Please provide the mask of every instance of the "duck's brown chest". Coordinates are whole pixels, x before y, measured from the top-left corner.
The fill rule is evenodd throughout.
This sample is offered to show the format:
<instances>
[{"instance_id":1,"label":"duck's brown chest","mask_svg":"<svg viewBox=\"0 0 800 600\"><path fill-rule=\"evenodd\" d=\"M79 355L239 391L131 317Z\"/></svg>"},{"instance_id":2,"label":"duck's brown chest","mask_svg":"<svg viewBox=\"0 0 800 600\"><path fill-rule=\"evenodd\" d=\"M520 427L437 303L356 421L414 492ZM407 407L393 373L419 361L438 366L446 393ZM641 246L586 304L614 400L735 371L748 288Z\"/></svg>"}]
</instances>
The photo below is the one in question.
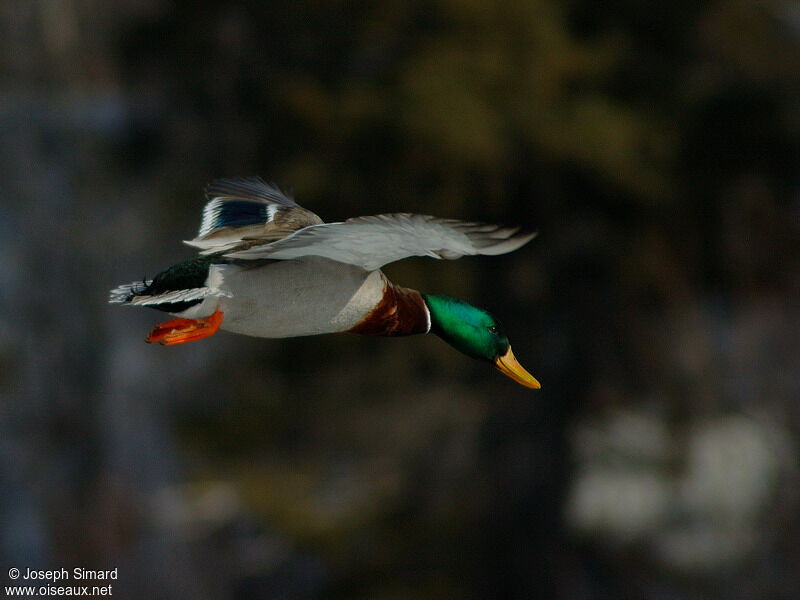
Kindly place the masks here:
<instances>
[{"instance_id":1,"label":"duck's brown chest","mask_svg":"<svg viewBox=\"0 0 800 600\"><path fill-rule=\"evenodd\" d=\"M349 332L367 335L392 336L401 336L426 333L430 330L430 315L423 299L418 291L394 285L387 280L382 299L362 320L349 330Z\"/></svg>"}]
</instances>

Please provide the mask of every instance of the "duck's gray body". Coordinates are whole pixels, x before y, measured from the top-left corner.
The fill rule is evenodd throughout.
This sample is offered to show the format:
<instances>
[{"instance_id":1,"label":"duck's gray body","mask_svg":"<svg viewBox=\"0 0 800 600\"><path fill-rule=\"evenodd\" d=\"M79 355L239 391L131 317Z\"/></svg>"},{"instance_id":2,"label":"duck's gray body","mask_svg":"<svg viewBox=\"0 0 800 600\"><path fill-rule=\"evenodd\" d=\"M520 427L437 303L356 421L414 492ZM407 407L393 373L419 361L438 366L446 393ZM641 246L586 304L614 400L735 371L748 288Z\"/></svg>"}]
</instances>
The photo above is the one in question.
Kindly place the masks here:
<instances>
[{"instance_id":1,"label":"duck's gray body","mask_svg":"<svg viewBox=\"0 0 800 600\"><path fill-rule=\"evenodd\" d=\"M207 317L217 310L224 312L223 330L257 337L280 338L313 335L346 331L358 325L382 299L389 283L381 271L368 271L359 267L319 257L306 257L289 261L275 261L255 265L227 264L211 265L207 281L210 293L202 302L180 312L170 313L181 317L194 319Z\"/></svg>"}]
</instances>

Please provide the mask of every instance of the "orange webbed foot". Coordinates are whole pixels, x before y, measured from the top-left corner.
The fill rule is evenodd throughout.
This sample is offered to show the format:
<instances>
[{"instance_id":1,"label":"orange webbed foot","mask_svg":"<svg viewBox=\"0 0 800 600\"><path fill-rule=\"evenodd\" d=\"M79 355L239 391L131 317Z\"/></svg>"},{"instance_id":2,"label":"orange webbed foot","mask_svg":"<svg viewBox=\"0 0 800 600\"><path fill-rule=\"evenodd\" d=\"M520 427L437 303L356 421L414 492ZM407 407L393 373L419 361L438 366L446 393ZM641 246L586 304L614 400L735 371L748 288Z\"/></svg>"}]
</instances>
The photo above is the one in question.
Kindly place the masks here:
<instances>
[{"instance_id":1,"label":"orange webbed foot","mask_svg":"<svg viewBox=\"0 0 800 600\"><path fill-rule=\"evenodd\" d=\"M176 318L167 322L157 325L146 338L147 343L151 343L160 342L168 335L192 326L198 322L194 320L181 318Z\"/></svg>"},{"instance_id":2,"label":"orange webbed foot","mask_svg":"<svg viewBox=\"0 0 800 600\"><path fill-rule=\"evenodd\" d=\"M224 313L218 310L208 317L195 320L191 319L177 318L156 326L145 339L149 343L159 343L167 346L180 344L199 340L212 336L218 331L223 320Z\"/></svg>"}]
</instances>

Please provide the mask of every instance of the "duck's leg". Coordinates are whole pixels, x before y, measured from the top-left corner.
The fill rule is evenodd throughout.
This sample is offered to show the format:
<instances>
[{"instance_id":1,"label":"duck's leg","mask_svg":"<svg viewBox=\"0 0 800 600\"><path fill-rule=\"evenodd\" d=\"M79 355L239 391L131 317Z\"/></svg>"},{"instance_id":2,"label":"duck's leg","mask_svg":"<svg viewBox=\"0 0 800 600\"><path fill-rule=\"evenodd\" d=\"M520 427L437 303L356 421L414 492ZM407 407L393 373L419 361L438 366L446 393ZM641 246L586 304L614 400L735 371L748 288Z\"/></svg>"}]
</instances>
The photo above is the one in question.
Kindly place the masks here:
<instances>
[{"instance_id":1,"label":"duck's leg","mask_svg":"<svg viewBox=\"0 0 800 600\"><path fill-rule=\"evenodd\" d=\"M146 338L147 343L153 343L157 342L163 345L175 345L199 340L213 335L218 331L223 320L224 313L218 310L208 317L195 320L191 319L176 318L155 327Z\"/></svg>"}]
</instances>

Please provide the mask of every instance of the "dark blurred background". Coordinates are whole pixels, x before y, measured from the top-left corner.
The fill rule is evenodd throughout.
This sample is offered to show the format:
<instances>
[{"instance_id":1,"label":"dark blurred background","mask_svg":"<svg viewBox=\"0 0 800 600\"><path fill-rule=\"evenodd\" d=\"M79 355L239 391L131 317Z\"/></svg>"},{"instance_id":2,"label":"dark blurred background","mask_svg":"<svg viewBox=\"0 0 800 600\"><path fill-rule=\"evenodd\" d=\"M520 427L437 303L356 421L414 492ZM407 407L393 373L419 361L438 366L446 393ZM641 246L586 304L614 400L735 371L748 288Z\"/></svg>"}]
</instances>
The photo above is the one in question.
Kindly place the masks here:
<instances>
[{"instance_id":1,"label":"dark blurred background","mask_svg":"<svg viewBox=\"0 0 800 600\"><path fill-rule=\"evenodd\" d=\"M370 2L331 0L280 2L10 0L0 3L0 177L0 556L4 586L8 568L119 568L113 596L124 599L473 599L502 598L621 599L796 598L800 584L800 176L800 7L790 0L593 1L581 0ZM176 349L146 346L142 338L164 314L107 306L107 290L193 255L181 242L198 230L204 184L217 177L252 175L274 180L326 220L405 210L538 228L539 238L513 255L455 261L410 260L388 266L387 274L402 285L464 298L488 308L504 322L520 360L544 385L539 393L523 388L430 336L393 340L338 336L276 341L222 334Z\"/></svg>"}]
</instances>

